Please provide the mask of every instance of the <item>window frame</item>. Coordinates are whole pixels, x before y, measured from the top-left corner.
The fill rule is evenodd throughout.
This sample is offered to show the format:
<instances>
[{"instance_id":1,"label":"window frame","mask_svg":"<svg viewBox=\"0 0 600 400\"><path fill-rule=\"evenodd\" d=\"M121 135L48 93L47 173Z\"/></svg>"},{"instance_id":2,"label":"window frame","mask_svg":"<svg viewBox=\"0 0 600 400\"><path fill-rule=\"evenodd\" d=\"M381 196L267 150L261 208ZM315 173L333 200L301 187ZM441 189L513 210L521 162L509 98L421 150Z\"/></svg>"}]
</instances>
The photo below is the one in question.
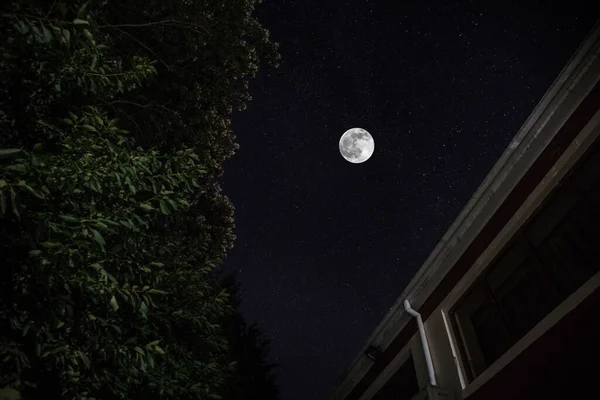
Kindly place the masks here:
<instances>
[{"instance_id":1,"label":"window frame","mask_svg":"<svg viewBox=\"0 0 600 400\"><path fill-rule=\"evenodd\" d=\"M448 322L456 341L459 350L457 355L461 360L468 384L474 380L491 366L493 362L488 365L483 362L483 368L477 368L483 358L483 353L476 337L467 342L465 335L464 317L458 318L458 311L475 291L480 290L487 293L489 303L501 317L504 329L509 332L511 340L507 351L528 333L522 335L512 332L503 312L491 291L489 277L495 270L504 257L520 242L526 246L526 257L532 257L535 269L558 297L557 303L549 314L569 296L561 291L539 254L539 247L552 236L576 207L588 201L592 201L589 197L596 186L600 185L599 174L595 169L600 162L600 143L591 146L589 153L583 156L580 160L547 197L537 209L522 225L514 235L483 270L480 274L454 303L448 310ZM553 219L550 229L546 224L547 233L540 239L535 240L530 233L540 227L535 224L545 225L540 218ZM561 211L559 206L558 216L543 216L546 211L555 206L560 201L567 206ZM516 266L509 276L515 273L518 268ZM466 315L472 315L472 310ZM469 347L468 342L474 343ZM595 184L589 180L596 180ZM534 329L535 325L527 331Z\"/></svg>"}]
</instances>

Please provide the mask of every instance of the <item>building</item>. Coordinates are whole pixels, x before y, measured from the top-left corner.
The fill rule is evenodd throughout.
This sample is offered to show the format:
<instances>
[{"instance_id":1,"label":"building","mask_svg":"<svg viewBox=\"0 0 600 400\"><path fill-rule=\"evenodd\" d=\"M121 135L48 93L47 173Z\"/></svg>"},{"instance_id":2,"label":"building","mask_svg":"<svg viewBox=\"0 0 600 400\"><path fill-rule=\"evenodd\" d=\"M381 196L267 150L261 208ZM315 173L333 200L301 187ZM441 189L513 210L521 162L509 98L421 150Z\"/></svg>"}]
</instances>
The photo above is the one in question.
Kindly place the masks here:
<instances>
[{"instance_id":1,"label":"building","mask_svg":"<svg viewBox=\"0 0 600 400\"><path fill-rule=\"evenodd\" d=\"M380 324L329 395L328 400L494 399L585 398L597 391L595 379L600 378L600 140L600 27L598 23L545 95L458 217Z\"/></svg>"}]
</instances>

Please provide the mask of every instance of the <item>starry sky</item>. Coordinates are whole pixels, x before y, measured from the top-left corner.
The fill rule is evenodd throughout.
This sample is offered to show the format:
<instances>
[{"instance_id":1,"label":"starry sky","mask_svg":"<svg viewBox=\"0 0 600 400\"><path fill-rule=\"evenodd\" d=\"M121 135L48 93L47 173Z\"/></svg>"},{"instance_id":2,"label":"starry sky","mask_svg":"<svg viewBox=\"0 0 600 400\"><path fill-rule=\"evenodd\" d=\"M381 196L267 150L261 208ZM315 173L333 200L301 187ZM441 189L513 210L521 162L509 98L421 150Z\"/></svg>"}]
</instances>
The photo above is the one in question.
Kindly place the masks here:
<instances>
[{"instance_id":1,"label":"starry sky","mask_svg":"<svg viewBox=\"0 0 600 400\"><path fill-rule=\"evenodd\" d=\"M241 148L225 166L224 187L236 207L236 243L225 261L225 271L236 271L241 284L242 310L249 322L256 322L271 342L271 357L282 365L277 374L283 400L323 399L438 242L600 16L591 1L547 2L523 1L438 1L402 2L395 0L302 1L268 0L257 7L256 15L279 44L283 62L278 70L262 69L250 87L252 99L247 110L233 116L233 127ZM364 164L351 164L342 158L337 145L342 134L353 126L367 129L375 140L375 154Z\"/></svg>"}]
</instances>

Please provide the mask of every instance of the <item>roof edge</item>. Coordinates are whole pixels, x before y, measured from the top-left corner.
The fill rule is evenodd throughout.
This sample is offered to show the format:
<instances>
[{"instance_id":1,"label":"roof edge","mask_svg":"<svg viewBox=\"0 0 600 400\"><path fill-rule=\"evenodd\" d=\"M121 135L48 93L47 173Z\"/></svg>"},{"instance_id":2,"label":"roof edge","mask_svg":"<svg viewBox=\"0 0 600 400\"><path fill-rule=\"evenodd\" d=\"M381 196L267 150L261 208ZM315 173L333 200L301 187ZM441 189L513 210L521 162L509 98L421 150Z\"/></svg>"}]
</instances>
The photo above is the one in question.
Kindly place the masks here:
<instances>
[{"instance_id":1,"label":"roof edge","mask_svg":"<svg viewBox=\"0 0 600 400\"><path fill-rule=\"evenodd\" d=\"M404 314L403 300L407 298L412 300L420 294L428 283L433 272L437 272L441 262L447 259L455 244L481 214L481 210L488 204L490 198L506 179L516 163L531 146L533 142L540 139L540 134L546 126L545 122L553 115L555 111L571 94L572 90L589 69L591 64L598 61L600 46L600 21L598 21L546 92L493 167L423 264L375 329L357 355L342 374L326 398L332 400L344 398L347 394L338 391L349 392L353 386L349 388L345 384L354 374L354 382L359 381L363 374L359 378L360 371L353 371L371 344L388 346L391 339L387 338L391 331L400 332L408 322L408 318L402 318ZM543 136L548 142L554 135L550 136ZM417 302L419 307L423 302Z\"/></svg>"}]
</instances>

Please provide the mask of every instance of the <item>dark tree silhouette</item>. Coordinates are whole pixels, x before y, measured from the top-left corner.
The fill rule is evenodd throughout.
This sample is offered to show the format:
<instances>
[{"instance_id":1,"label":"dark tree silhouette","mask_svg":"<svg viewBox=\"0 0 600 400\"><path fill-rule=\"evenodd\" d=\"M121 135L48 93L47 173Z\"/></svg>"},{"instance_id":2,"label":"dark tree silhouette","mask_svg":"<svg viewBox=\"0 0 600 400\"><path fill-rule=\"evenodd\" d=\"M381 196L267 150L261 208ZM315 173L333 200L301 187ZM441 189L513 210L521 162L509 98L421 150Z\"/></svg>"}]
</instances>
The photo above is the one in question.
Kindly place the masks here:
<instances>
[{"instance_id":1,"label":"dark tree silhouette","mask_svg":"<svg viewBox=\"0 0 600 400\"><path fill-rule=\"evenodd\" d=\"M275 371L279 364L269 362L269 355L270 340L265 339L257 324L248 324L240 311L239 285L234 274L225 276L221 280L221 285L229 294L230 305L235 308L235 312L229 316L224 325L224 329L230 345L232 361L236 363L231 381L225 387L224 400L279 400L279 392L276 382Z\"/></svg>"}]
</instances>

